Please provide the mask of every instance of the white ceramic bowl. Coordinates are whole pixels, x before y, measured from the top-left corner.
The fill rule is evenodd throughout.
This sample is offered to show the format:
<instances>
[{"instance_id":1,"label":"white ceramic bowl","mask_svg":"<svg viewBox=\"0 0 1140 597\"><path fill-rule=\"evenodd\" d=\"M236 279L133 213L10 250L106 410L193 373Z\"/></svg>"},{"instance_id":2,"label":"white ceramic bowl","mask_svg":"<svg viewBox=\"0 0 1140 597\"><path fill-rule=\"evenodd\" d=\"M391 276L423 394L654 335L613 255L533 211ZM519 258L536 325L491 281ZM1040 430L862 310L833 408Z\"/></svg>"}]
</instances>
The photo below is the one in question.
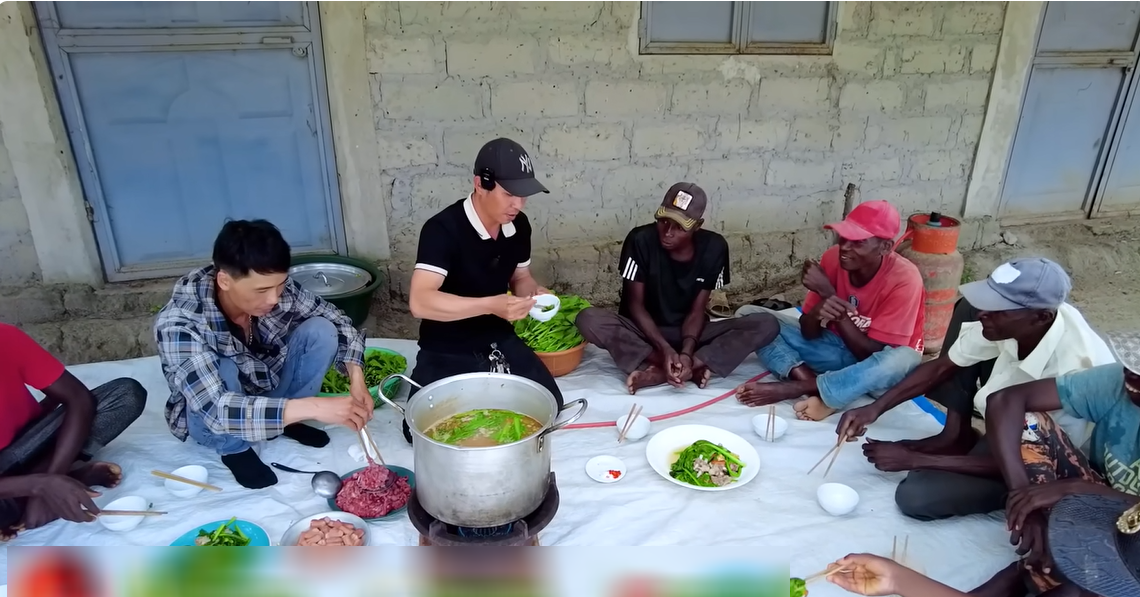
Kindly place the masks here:
<instances>
[{"instance_id":1,"label":"white ceramic bowl","mask_svg":"<svg viewBox=\"0 0 1140 597\"><path fill-rule=\"evenodd\" d=\"M542 294L534 297L536 303L531 309L529 313L532 318L541 322L546 322L553 318L557 313L560 307L560 300L555 294Z\"/></svg>"},{"instance_id":2,"label":"white ceramic bowl","mask_svg":"<svg viewBox=\"0 0 1140 597\"><path fill-rule=\"evenodd\" d=\"M765 413L754 416L752 420L752 424L756 434L766 441L774 441L782 437L786 432L788 428L788 422L784 419L778 416L774 417L773 430L771 437L769 437L769 415Z\"/></svg>"},{"instance_id":3,"label":"white ceramic bowl","mask_svg":"<svg viewBox=\"0 0 1140 597\"><path fill-rule=\"evenodd\" d=\"M625 439L630 440L637 440L645 437L649 433L651 426L651 421L646 417L638 414L626 434ZM628 414L617 419L616 424L616 433L620 436L622 430L625 426L628 419Z\"/></svg>"},{"instance_id":4,"label":"white ceramic bowl","mask_svg":"<svg viewBox=\"0 0 1140 597\"><path fill-rule=\"evenodd\" d=\"M143 516L127 516L105 515L100 514L97 519L108 530L120 532L131 531L145 520ZM100 510L118 510L145 511L149 509L149 502L144 498L137 496L125 496L100 507Z\"/></svg>"},{"instance_id":5,"label":"white ceramic bowl","mask_svg":"<svg viewBox=\"0 0 1140 597\"><path fill-rule=\"evenodd\" d=\"M367 522L361 518L350 513L338 511L329 511L305 517L294 523L283 535L279 545L283 547L291 547L296 546L302 534L309 530L311 521L327 518L350 524L357 528L364 529L363 546L370 546L370 530Z\"/></svg>"},{"instance_id":6,"label":"white ceramic bowl","mask_svg":"<svg viewBox=\"0 0 1140 597\"><path fill-rule=\"evenodd\" d=\"M652 468L665 479L680 486L701 491L726 491L740 487L748 483L758 475L760 464L760 458L755 448L747 441L735 434L719 428L703 425L680 425L660 431L647 442L646 457ZM689 447L698 440L705 440L722 446L739 457L745 465L736 481L722 487L699 487L673 478L670 474L670 469L681 451Z\"/></svg>"},{"instance_id":7,"label":"white ceramic bowl","mask_svg":"<svg viewBox=\"0 0 1140 597\"><path fill-rule=\"evenodd\" d=\"M825 483L817 489L817 499L821 507L830 514L834 516L844 516L854 511L859 502L859 495L853 488L839 483Z\"/></svg>"},{"instance_id":8,"label":"white ceramic bowl","mask_svg":"<svg viewBox=\"0 0 1140 597\"><path fill-rule=\"evenodd\" d=\"M198 465L188 465L175 470L170 474L202 483L206 483L208 479L208 472L205 467ZM201 492L202 488L176 481L167 479L164 483L165 488L172 493L175 497L184 498L189 498L194 496Z\"/></svg>"}]
</instances>

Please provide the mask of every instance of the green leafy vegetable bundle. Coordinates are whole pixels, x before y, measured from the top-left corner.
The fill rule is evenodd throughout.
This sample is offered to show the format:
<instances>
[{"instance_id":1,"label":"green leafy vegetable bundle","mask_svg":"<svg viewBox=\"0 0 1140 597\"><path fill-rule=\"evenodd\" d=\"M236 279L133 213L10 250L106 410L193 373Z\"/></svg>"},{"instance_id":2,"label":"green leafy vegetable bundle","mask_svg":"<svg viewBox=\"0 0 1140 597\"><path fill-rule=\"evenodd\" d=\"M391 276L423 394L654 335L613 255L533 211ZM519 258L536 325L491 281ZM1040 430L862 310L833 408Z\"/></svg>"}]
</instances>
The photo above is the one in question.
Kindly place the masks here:
<instances>
[{"instance_id":1,"label":"green leafy vegetable bundle","mask_svg":"<svg viewBox=\"0 0 1140 597\"><path fill-rule=\"evenodd\" d=\"M725 474L735 480L739 478L745 465L736 455L721 446L705 440L698 440L680 453L677 459L670 468L670 476L675 479L699 487L718 487L708 472L698 472L694 464L702 458L705 462L714 466L722 465Z\"/></svg>"},{"instance_id":2,"label":"green leafy vegetable bundle","mask_svg":"<svg viewBox=\"0 0 1140 597\"><path fill-rule=\"evenodd\" d=\"M531 317L527 317L514 323L515 332L530 348L539 353L557 352L576 347L585 341L574 324L577 314L591 305L581 297L573 295L559 295L560 305L558 312L547 322L541 322Z\"/></svg>"},{"instance_id":3,"label":"green leafy vegetable bundle","mask_svg":"<svg viewBox=\"0 0 1140 597\"><path fill-rule=\"evenodd\" d=\"M236 524L236 517L230 519L227 523L220 525L214 532L208 532L203 529L199 530L199 534L194 543L199 546L249 546L250 540L240 529Z\"/></svg>"},{"instance_id":4,"label":"green leafy vegetable bundle","mask_svg":"<svg viewBox=\"0 0 1140 597\"><path fill-rule=\"evenodd\" d=\"M407 365L407 359L400 355L383 351L370 351L366 350L364 360L364 374L367 387L371 388L379 385L389 375L405 372ZM328 394L347 394L350 389L350 382L347 376L340 374L334 365L325 375L320 392Z\"/></svg>"},{"instance_id":5,"label":"green leafy vegetable bundle","mask_svg":"<svg viewBox=\"0 0 1140 597\"><path fill-rule=\"evenodd\" d=\"M808 593L805 580L798 578L790 578L790 597L807 597Z\"/></svg>"}]
</instances>

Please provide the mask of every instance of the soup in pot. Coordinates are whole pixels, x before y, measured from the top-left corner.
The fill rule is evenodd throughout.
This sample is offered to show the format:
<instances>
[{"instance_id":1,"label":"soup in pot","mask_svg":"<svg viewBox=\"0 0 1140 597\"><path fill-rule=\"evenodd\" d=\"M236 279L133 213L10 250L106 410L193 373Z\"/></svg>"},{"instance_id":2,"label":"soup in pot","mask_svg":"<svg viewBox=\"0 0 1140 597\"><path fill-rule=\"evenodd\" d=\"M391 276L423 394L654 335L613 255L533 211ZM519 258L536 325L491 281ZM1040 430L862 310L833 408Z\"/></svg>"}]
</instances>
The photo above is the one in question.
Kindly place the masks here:
<instances>
[{"instance_id":1,"label":"soup in pot","mask_svg":"<svg viewBox=\"0 0 1140 597\"><path fill-rule=\"evenodd\" d=\"M538 433L542 427L541 423L532 417L514 411L502 409L479 409L468 411L451 416L433 425L425 431L425 436L442 443L462 447L489 447L514 443Z\"/></svg>"}]
</instances>

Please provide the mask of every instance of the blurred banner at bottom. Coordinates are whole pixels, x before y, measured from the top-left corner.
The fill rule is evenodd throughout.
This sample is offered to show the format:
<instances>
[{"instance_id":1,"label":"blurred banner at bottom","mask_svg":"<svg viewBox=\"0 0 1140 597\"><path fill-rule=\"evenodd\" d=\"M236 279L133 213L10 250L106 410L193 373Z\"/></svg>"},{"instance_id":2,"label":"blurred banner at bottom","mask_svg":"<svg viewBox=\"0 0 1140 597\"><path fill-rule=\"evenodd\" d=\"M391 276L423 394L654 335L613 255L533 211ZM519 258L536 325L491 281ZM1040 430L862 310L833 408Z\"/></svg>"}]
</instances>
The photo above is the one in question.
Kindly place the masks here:
<instances>
[{"instance_id":1,"label":"blurred banner at bottom","mask_svg":"<svg viewBox=\"0 0 1140 597\"><path fill-rule=\"evenodd\" d=\"M292 548L140 548L132 547L72 548L14 548L9 548L8 593L10 597L601 597L782 597L789 594L788 566L743 557L739 548L694 547L594 548Z\"/></svg>"}]
</instances>

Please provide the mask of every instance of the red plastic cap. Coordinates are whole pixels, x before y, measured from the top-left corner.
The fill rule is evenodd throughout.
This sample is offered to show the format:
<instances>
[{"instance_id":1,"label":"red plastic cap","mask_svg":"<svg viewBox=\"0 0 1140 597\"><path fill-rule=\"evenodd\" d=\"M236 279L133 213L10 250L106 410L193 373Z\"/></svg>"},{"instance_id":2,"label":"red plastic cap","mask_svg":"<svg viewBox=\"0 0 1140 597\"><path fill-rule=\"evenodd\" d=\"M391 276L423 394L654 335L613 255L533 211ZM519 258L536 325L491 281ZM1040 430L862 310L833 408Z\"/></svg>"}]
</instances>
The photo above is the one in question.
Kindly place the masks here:
<instances>
[{"instance_id":1,"label":"red plastic cap","mask_svg":"<svg viewBox=\"0 0 1140 597\"><path fill-rule=\"evenodd\" d=\"M855 241L877 238L892 240L897 236L900 230L900 215L896 208L888 202L879 200L863 203L855 207L846 218L841 222L826 225L825 229L833 230L843 239Z\"/></svg>"}]
</instances>

